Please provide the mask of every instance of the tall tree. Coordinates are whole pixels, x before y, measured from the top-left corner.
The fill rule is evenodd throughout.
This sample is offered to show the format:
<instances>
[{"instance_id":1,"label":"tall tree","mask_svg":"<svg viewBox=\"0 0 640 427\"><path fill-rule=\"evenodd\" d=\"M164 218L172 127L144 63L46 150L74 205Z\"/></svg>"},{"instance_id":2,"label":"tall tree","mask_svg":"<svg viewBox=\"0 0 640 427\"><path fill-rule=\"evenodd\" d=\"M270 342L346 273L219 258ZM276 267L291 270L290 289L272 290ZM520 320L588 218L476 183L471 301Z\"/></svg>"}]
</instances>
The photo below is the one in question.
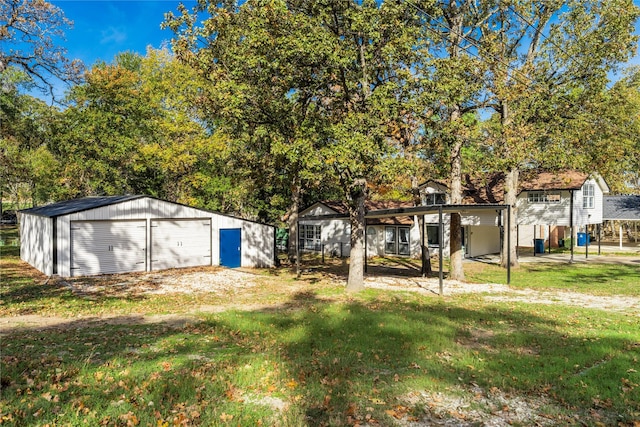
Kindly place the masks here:
<instances>
[{"instance_id":1,"label":"tall tree","mask_svg":"<svg viewBox=\"0 0 640 427\"><path fill-rule=\"evenodd\" d=\"M36 86L52 95L56 80L76 82L80 78L83 66L79 60L69 60L66 56L66 49L56 43L56 39L64 38L64 30L71 27L72 23L64 15L61 9L44 0L0 0L0 73L12 66L18 68L32 78Z\"/></svg>"},{"instance_id":2,"label":"tall tree","mask_svg":"<svg viewBox=\"0 0 640 427\"><path fill-rule=\"evenodd\" d=\"M479 53L488 67L487 90L493 97L488 106L496 112L488 139L493 142L492 153L499 169L505 171L505 203L511 205L513 214L517 218L516 201L520 170L530 165L545 165L551 163L545 154L558 151L552 148L556 143L566 147L568 140L575 147L584 147L588 141L579 141L572 137L581 133L578 125L585 125L578 117L586 118L584 106L603 91L607 82L607 74L632 55L637 38L633 34L633 25L638 16L638 8L629 0L599 1L575 1L552 2L531 0L526 2L500 2L482 28L478 41ZM504 241L503 256L510 251L512 265L517 264L514 238L510 247ZM516 220L512 220L511 233L515 235ZM552 135L548 130L561 128L563 130ZM586 120L595 120L595 115ZM501 262L506 265L506 256Z\"/></svg>"},{"instance_id":3,"label":"tall tree","mask_svg":"<svg viewBox=\"0 0 640 427\"><path fill-rule=\"evenodd\" d=\"M21 85L29 87L30 83L26 75L14 68L9 68L0 74L0 108L0 200L4 194L10 195L17 204L26 199L32 204L48 201L54 193L57 174L57 162L47 148L51 135L51 121L59 113L54 108L47 106L44 102L29 95L21 93Z\"/></svg>"},{"instance_id":4,"label":"tall tree","mask_svg":"<svg viewBox=\"0 0 640 427\"><path fill-rule=\"evenodd\" d=\"M471 143L471 136L476 124L477 111L483 107L486 94L483 82L484 67L477 57L477 40L480 28L487 20L495 7L493 1L482 2L482 8L477 1L455 0L438 1L433 8L419 8L425 20L425 24L432 36L433 63L424 64L427 68L424 74L428 79L424 83L426 87L431 87L435 100L431 97L427 98L431 104L430 112L427 117L434 132L428 140L434 145L433 149L440 161L446 162L450 181L450 203L455 204L462 204L463 194L462 188L463 158L464 149ZM450 278L464 281L462 235L462 222L460 213L450 213L449 249L450 255Z\"/></svg>"},{"instance_id":5,"label":"tall tree","mask_svg":"<svg viewBox=\"0 0 640 427\"><path fill-rule=\"evenodd\" d=\"M273 162L290 178L294 206L299 198L296 193L303 183L314 183L331 176L341 184L351 219L351 251L348 290L360 290L363 286L364 246L364 204L368 191L368 184L390 152L385 128L389 103L394 101L394 93L403 73L410 74L415 40L412 36L415 18L406 5L355 1L322 3L301 1L255 1L236 3L229 2L219 5L202 1L193 12L182 8L178 17L169 14L167 23L179 36L175 45L179 56L199 69L214 82L218 81L212 104L225 121L248 137L248 150L271 154ZM198 13L205 13L210 16L198 27Z\"/></svg>"}]
</instances>

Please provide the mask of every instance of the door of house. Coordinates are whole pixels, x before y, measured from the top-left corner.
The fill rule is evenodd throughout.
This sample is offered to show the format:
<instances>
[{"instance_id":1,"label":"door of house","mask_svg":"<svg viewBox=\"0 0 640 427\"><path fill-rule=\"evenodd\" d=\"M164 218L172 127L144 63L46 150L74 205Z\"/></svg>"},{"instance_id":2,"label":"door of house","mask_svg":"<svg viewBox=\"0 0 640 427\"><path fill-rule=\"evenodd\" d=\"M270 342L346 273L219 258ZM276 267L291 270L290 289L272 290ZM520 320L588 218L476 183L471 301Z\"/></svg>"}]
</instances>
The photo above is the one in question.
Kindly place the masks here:
<instances>
[{"instance_id":1,"label":"door of house","mask_svg":"<svg viewBox=\"0 0 640 427\"><path fill-rule=\"evenodd\" d=\"M238 229L220 229L220 265L225 267L236 268L241 266L241 229L237 228Z\"/></svg>"}]
</instances>

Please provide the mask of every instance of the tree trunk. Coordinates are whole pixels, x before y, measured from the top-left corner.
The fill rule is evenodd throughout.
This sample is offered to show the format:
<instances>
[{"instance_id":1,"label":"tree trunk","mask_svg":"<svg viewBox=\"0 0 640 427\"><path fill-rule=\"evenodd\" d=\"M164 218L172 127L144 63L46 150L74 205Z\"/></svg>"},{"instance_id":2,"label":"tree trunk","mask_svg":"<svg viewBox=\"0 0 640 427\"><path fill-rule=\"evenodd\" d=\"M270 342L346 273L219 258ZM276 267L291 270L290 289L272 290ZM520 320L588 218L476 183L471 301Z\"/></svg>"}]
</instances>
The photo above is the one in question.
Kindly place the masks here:
<instances>
[{"instance_id":1,"label":"tree trunk","mask_svg":"<svg viewBox=\"0 0 640 427\"><path fill-rule=\"evenodd\" d=\"M450 257L450 278L454 280L464 281L465 277L463 267L462 230L461 217L459 213L450 213L450 231L449 235ZM460 137L456 137L451 152L451 204L462 204L462 178L461 153L463 142ZM459 119L460 114L457 108L451 115L451 121Z\"/></svg>"},{"instance_id":2,"label":"tree trunk","mask_svg":"<svg viewBox=\"0 0 640 427\"><path fill-rule=\"evenodd\" d=\"M520 264L517 259L517 254L516 250L517 242L515 238L517 231L517 227L516 223L517 213L516 208L517 192L519 177L519 169L516 167L512 167L507 174L505 178L504 203L511 206L511 225L510 229L511 235L511 245L508 244L507 233L507 229L508 225L505 217L503 225L505 232L503 242L503 249L501 255L501 264L503 267L507 267L507 254L510 254L511 267L516 267Z\"/></svg>"},{"instance_id":3,"label":"tree trunk","mask_svg":"<svg viewBox=\"0 0 640 427\"><path fill-rule=\"evenodd\" d=\"M356 179L349 189L348 200L351 228L351 234L350 239L351 245L349 271L348 280L346 290L349 292L358 292L364 289L364 254L365 222L366 179Z\"/></svg>"},{"instance_id":4,"label":"tree trunk","mask_svg":"<svg viewBox=\"0 0 640 427\"><path fill-rule=\"evenodd\" d=\"M288 250L288 258L291 263L296 262L297 247L299 243L298 228L298 224L300 204L302 190L299 176L297 176L293 179L292 188L292 198L291 205L289 209L289 214L288 223L289 227Z\"/></svg>"},{"instance_id":5,"label":"tree trunk","mask_svg":"<svg viewBox=\"0 0 640 427\"><path fill-rule=\"evenodd\" d=\"M424 215L418 215L418 224L420 232L421 260L421 273L423 277L432 275L432 269L428 244L425 228ZM420 206L422 202L419 189L417 176L411 176L411 182L414 206Z\"/></svg>"}]
</instances>

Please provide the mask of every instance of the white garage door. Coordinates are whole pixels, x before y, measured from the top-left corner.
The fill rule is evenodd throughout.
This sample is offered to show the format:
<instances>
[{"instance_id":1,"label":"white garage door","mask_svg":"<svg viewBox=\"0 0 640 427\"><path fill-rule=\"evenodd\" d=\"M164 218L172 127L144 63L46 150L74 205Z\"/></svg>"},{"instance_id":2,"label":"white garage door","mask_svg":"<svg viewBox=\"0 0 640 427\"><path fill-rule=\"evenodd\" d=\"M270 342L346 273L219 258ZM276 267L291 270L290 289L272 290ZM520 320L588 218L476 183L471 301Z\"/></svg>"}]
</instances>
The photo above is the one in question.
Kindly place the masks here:
<instances>
[{"instance_id":1,"label":"white garage door","mask_svg":"<svg viewBox=\"0 0 640 427\"><path fill-rule=\"evenodd\" d=\"M133 272L146 270L146 221L77 221L71 223L71 275L76 276Z\"/></svg>"},{"instance_id":2,"label":"white garage door","mask_svg":"<svg viewBox=\"0 0 640 427\"><path fill-rule=\"evenodd\" d=\"M156 270L207 265L211 265L211 221L209 217L202 219L176 220L154 220L151 224L151 270Z\"/></svg>"}]
</instances>

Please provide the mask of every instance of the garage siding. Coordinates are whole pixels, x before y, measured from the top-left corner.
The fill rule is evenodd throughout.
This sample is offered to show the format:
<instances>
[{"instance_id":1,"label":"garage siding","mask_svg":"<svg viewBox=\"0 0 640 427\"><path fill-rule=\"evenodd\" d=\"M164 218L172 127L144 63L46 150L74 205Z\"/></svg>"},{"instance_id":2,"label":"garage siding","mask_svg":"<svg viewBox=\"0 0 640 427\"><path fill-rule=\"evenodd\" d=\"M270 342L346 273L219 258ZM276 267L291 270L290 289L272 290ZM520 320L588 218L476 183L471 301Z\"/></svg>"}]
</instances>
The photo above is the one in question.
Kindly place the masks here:
<instances>
[{"instance_id":1,"label":"garage siding","mask_svg":"<svg viewBox=\"0 0 640 427\"><path fill-rule=\"evenodd\" d=\"M20 214L20 258L48 276L53 274L53 218Z\"/></svg>"}]
</instances>

